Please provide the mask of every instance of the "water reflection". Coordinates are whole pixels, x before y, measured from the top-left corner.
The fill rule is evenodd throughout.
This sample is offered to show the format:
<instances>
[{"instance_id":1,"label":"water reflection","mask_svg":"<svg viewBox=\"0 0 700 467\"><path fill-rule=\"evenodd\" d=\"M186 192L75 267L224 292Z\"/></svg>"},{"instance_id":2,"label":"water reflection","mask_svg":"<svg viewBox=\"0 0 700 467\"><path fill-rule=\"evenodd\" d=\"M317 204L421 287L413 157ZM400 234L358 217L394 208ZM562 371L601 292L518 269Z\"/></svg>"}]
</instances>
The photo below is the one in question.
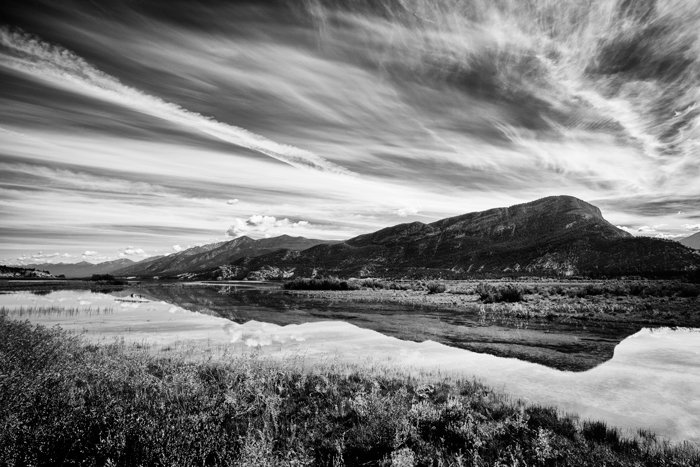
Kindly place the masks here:
<instances>
[{"instance_id":1,"label":"water reflection","mask_svg":"<svg viewBox=\"0 0 700 467\"><path fill-rule=\"evenodd\" d=\"M58 324L69 330L87 331L86 337L97 340L118 337L133 341L165 346L184 341L195 341L225 346L235 352L248 352L253 349L271 356L284 357L302 357L310 363L321 361L380 364L416 371L436 371L477 378L516 397L557 407L585 418L600 419L632 431L646 427L668 439L700 441L700 331L693 329L644 329L614 345L614 354L611 359L587 371L581 372L564 371L523 360L473 352L433 341L413 342L399 339L340 320L322 320L322 311L305 309L302 304L288 301L280 308L254 304L250 296L240 297L237 306L225 301L237 316L236 322L216 315L224 311L224 305L215 298L227 298L216 291L190 290L180 298L196 304L191 308L155 298L152 292L134 298L128 290L115 295L91 293L86 291L64 291L43 295L27 293L0 294L0 310L12 317L24 317L42 324ZM382 309L375 313L346 311L344 315L369 327L384 319L394 322L414 322L413 327L431 326L431 321L443 321L419 311L415 314ZM263 317L277 316L280 324L261 319L242 320L243 316L254 316ZM456 325L443 323L442 329L437 323L430 332L437 333ZM525 331L491 330L494 334ZM333 318L342 314L331 306Z\"/></svg>"},{"instance_id":2,"label":"water reflection","mask_svg":"<svg viewBox=\"0 0 700 467\"><path fill-rule=\"evenodd\" d=\"M90 306L84 307L71 307L53 306L40 306L0 307L0 315L15 318L33 318L42 316L63 317L93 316L96 315L109 314L113 313L113 307L94 307Z\"/></svg>"},{"instance_id":3,"label":"water reflection","mask_svg":"<svg viewBox=\"0 0 700 467\"><path fill-rule=\"evenodd\" d=\"M638 324L612 323L596 327L584 322L556 323L528 320L516 320L500 317L488 317L483 313L444 311L413 305L310 299L268 288L261 290L256 288L201 286L184 286L146 287L138 290L146 297L175 304L184 308L226 318L241 325L252 320L280 325L298 324L330 320L344 321L394 337L417 342L431 340L451 346L506 357L518 358L565 370L581 371L589 369L612 358L615 345L642 328Z\"/></svg>"}]
</instances>

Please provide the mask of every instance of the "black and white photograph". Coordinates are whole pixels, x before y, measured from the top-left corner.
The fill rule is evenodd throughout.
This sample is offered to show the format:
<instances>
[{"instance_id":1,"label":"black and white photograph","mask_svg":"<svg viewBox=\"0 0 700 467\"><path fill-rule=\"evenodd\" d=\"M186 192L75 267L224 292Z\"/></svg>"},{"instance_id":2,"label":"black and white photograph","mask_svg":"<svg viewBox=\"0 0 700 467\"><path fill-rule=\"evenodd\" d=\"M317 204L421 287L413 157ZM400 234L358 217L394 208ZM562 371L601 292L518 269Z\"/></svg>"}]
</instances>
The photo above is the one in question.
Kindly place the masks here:
<instances>
[{"instance_id":1,"label":"black and white photograph","mask_svg":"<svg viewBox=\"0 0 700 467\"><path fill-rule=\"evenodd\" d=\"M700 466L700 0L5 0L0 3L0 467L46 466L441 467Z\"/></svg>"}]
</instances>

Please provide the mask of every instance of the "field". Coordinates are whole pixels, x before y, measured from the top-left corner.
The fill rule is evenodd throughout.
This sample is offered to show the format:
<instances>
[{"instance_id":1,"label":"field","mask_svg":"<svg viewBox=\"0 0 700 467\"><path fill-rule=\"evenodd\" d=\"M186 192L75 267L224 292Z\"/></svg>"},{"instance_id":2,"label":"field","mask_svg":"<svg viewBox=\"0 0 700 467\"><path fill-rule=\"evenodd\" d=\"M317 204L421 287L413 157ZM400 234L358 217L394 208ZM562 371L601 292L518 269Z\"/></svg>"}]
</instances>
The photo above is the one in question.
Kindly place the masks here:
<instances>
[{"instance_id":1,"label":"field","mask_svg":"<svg viewBox=\"0 0 700 467\"><path fill-rule=\"evenodd\" d=\"M700 453L688 444L673 446L657 441L653 433L641 432L633 439L624 438L615 430L600 422L582 421L545 407L524 405L475 382L409 377L377 369L361 372L349 366L308 369L292 362L280 364L253 357L222 361L205 357L195 360L171 351L159 356L145 348L121 345L94 346L62 331L0 317L0 453L4 465L253 465L266 466L335 465L442 465L447 466L480 465L698 465Z\"/></svg>"}]
</instances>

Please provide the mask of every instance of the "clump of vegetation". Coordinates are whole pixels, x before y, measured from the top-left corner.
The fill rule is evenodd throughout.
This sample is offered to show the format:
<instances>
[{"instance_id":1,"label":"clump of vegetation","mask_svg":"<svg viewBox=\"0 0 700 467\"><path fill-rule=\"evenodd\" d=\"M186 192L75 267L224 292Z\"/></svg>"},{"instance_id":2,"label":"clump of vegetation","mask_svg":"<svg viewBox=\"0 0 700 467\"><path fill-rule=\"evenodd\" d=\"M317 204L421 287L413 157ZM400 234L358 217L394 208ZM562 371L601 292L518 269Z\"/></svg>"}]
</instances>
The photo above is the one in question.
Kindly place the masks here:
<instances>
[{"instance_id":1,"label":"clump of vegetation","mask_svg":"<svg viewBox=\"0 0 700 467\"><path fill-rule=\"evenodd\" d=\"M286 283L282 286L286 290L338 290L342 291L353 290L358 290L357 286L347 281L341 280L337 278L298 278Z\"/></svg>"},{"instance_id":2,"label":"clump of vegetation","mask_svg":"<svg viewBox=\"0 0 700 467\"><path fill-rule=\"evenodd\" d=\"M475 292L483 303L496 303L505 302L510 303L519 302L524 300L524 290L519 286L511 284L498 284L498 285L483 283L479 283L476 288Z\"/></svg>"},{"instance_id":3,"label":"clump of vegetation","mask_svg":"<svg viewBox=\"0 0 700 467\"><path fill-rule=\"evenodd\" d=\"M633 281L605 281L590 283L582 285L564 287L560 284L549 286L542 286L536 287L536 292L545 296L556 295L566 295L571 298L584 298L593 296L622 297L628 296L649 297L669 297L692 298L700 296L700 285L677 281L651 281L635 280Z\"/></svg>"},{"instance_id":4,"label":"clump of vegetation","mask_svg":"<svg viewBox=\"0 0 700 467\"><path fill-rule=\"evenodd\" d=\"M124 280L118 279L113 276L109 274L93 274L89 280L93 282L98 282L102 284L113 285L126 285L129 283Z\"/></svg>"},{"instance_id":5,"label":"clump of vegetation","mask_svg":"<svg viewBox=\"0 0 700 467\"><path fill-rule=\"evenodd\" d=\"M444 284L437 282L431 282L426 285L427 290L429 294L434 294L443 293L447 290Z\"/></svg>"}]
</instances>

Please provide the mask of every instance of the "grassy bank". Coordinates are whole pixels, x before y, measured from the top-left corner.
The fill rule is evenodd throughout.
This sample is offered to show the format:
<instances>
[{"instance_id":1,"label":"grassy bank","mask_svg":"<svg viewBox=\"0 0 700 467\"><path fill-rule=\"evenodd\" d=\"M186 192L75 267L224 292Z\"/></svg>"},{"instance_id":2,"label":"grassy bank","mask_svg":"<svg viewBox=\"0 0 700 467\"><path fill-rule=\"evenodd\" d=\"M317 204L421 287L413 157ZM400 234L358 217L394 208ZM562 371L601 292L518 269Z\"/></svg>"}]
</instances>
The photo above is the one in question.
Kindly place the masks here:
<instances>
[{"instance_id":1,"label":"grassy bank","mask_svg":"<svg viewBox=\"0 0 700 467\"><path fill-rule=\"evenodd\" d=\"M445 465L578 465L698 465L700 454L689 447L670 447L646 433L630 441L602 423L581 423L572 417L562 417L551 409L515 403L481 385L469 382L427 384L406 378L324 371L304 372L250 358L226 362L195 362L173 357L165 358L119 346L91 346L56 329L46 329L0 316L0 465L289 465Z\"/></svg>"}]
</instances>

